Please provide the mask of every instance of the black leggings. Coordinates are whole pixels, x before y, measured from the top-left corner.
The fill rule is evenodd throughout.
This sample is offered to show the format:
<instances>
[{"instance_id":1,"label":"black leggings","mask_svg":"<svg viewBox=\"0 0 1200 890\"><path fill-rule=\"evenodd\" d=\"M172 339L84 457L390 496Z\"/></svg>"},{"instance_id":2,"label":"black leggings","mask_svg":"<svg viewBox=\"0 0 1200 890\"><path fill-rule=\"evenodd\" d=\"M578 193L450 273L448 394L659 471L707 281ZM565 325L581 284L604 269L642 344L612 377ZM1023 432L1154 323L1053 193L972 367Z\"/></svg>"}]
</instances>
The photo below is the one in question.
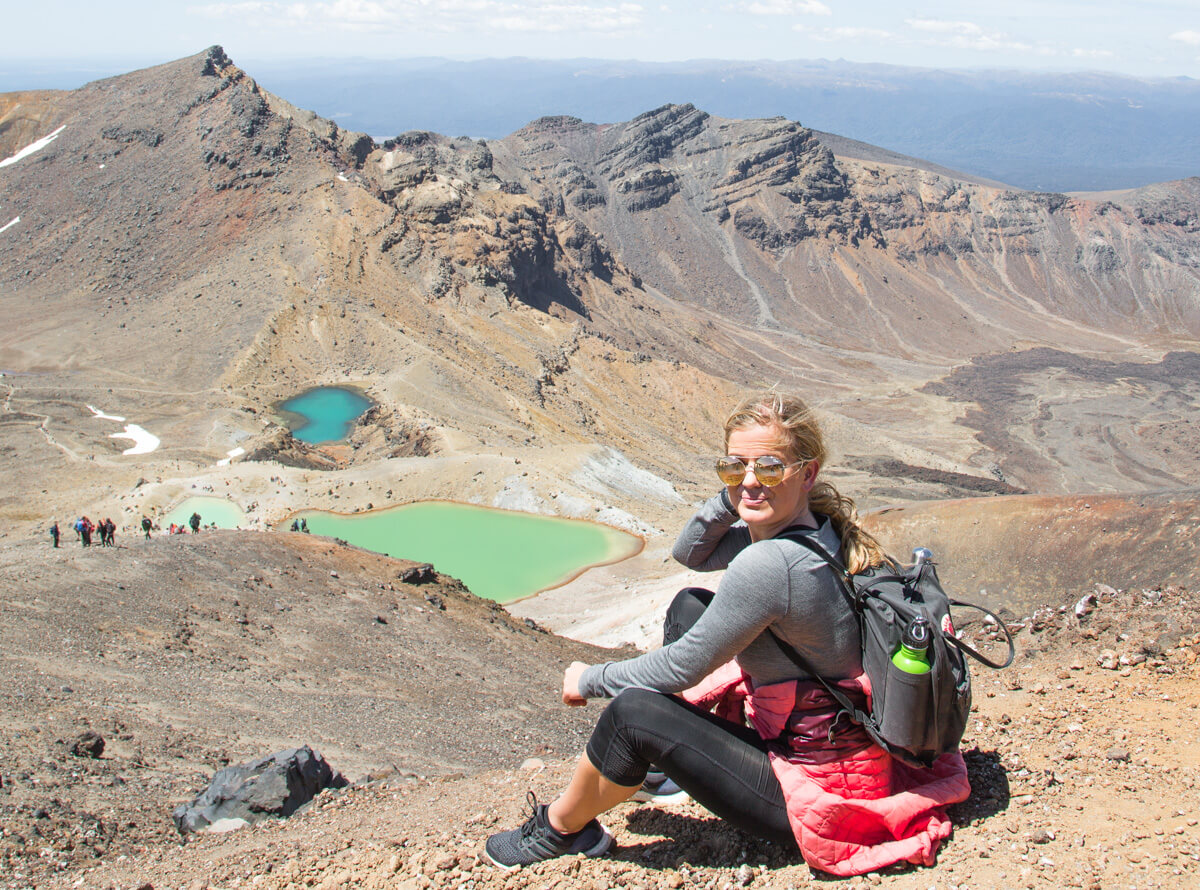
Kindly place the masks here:
<instances>
[{"instance_id":1,"label":"black leggings","mask_svg":"<svg viewBox=\"0 0 1200 890\"><path fill-rule=\"evenodd\" d=\"M640 785L652 763L707 809L745 832L780 843L795 844L788 820L783 793L767 757L768 746L753 728L737 725L671 695L631 688L617 695L601 716L587 745L587 757L606 779L626 787ZM678 594L668 610L664 628L664 642L671 642L687 631L711 600L712 592L699 588L687 588Z\"/></svg>"}]
</instances>

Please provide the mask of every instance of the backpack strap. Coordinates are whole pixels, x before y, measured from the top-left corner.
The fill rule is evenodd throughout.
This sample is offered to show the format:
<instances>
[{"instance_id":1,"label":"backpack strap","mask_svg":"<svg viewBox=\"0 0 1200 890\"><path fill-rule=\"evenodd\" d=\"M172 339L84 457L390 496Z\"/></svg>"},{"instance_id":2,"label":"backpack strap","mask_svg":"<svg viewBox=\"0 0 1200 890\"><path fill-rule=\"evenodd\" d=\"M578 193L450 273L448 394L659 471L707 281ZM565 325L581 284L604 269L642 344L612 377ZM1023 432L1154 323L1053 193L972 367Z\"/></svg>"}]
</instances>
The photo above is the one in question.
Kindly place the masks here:
<instances>
[{"instance_id":1,"label":"backpack strap","mask_svg":"<svg viewBox=\"0 0 1200 890\"><path fill-rule=\"evenodd\" d=\"M796 649L779 637L769 626L766 630L782 652L808 675L819 682L840 707L842 712L856 723L862 726L874 742L890 753L895 753L894 749L883 739L871 714L855 706L846 693L832 684L824 677L812 669ZM836 725L836 720L829 730L831 737Z\"/></svg>"},{"instance_id":2,"label":"backpack strap","mask_svg":"<svg viewBox=\"0 0 1200 890\"><path fill-rule=\"evenodd\" d=\"M861 613L863 601L871 584L887 580L906 581L906 577L898 575L888 575L872 578L868 584L860 588L855 585L854 577L838 559L829 554L812 540L810 535L797 528L784 530L779 536L800 544L826 562L833 571L841 589L855 611ZM943 634L944 639L964 653L969 655L981 663L993 669L1002 669L1010 666L1015 657L1015 644L1011 633L1002 619L990 610L976 604L947 597L948 605L979 610L991 617L1004 632L1008 648L1008 655L1002 663L994 662L952 634Z\"/></svg>"},{"instance_id":3,"label":"backpack strap","mask_svg":"<svg viewBox=\"0 0 1200 890\"><path fill-rule=\"evenodd\" d=\"M1004 632L1008 647L1008 656L1002 663L996 663L953 635L944 635L945 639L966 654L971 656L983 664L994 669L1002 669L1010 666L1015 657L1015 644L1011 633L1002 619L990 610L979 605L954 599L948 599L950 605L958 607L971 608L978 610L991 617Z\"/></svg>"},{"instance_id":4,"label":"backpack strap","mask_svg":"<svg viewBox=\"0 0 1200 890\"><path fill-rule=\"evenodd\" d=\"M840 705L842 711L856 723L862 726L874 742L890 754L897 754L896 750L882 737L876 722L870 713L855 706L848 696L811 667L795 648L780 638L769 626L768 631L780 650L806 674L820 683L831 697ZM854 586L853 577L838 559L827 552L811 539L810 530L797 528L786 530L777 537L782 537L800 544L823 560L832 570L839 587L853 611L859 615L862 610L862 598L865 594Z\"/></svg>"}]
</instances>

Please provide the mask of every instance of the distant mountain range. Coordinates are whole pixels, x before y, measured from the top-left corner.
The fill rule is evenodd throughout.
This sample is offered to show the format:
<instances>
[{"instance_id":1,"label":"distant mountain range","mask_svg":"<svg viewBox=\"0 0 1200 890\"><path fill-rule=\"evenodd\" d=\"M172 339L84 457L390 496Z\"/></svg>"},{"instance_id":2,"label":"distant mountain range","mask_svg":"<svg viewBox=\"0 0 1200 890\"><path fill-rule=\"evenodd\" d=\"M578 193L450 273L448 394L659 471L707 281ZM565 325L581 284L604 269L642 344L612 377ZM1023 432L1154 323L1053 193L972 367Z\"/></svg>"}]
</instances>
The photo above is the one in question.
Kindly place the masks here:
<instances>
[{"instance_id":1,"label":"distant mountain range","mask_svg":"<svg viewBox=\"0 0 1200 890\"><path fill-rule=\"evenodd\" d=\"M661 104L690 103L717 116L738 119L782 116L812 127L1026 189L1063 192L1120 189L1200 175L1200 81L1191 78L1143 79L1103 73L1034 73L999 70L953 71L834 61L748 62L705 60L677 63L645 63L633 61L496 59L466 62L427 58L388 61L344 60L249 61L263 86L352 130L365 131L380 141L412 129L489 138L504 137L540 116L566 114L597 123L624 121ZM144 64L114 68L79 61L0 67L0 91L66 88Z\"/></svg>"},{"instance_id":2,"label":"distant mountain range","mask_svg":"<svg viewBox=\"0 0 1200 890\"><path fill-rule=\"evenodd\" d=\"M420 59L377 62L336 60L252 64L263 86L350 129L367 132L379 140L413 129L490 138L504 137L539 116L566 114L597 123L626 121L649 108L668 103L688 103L720 117L743 119L782 116L818 130L827 131L1030 190L1068 192L1127 188L1200 174L1200 81L1186 78L1153 80L1098 73L1026 73L1010 71L947 71L833 61L755 62L705 61L656 64L629 61L497 59L471 62Z\"/></svg>"}]
</instances>

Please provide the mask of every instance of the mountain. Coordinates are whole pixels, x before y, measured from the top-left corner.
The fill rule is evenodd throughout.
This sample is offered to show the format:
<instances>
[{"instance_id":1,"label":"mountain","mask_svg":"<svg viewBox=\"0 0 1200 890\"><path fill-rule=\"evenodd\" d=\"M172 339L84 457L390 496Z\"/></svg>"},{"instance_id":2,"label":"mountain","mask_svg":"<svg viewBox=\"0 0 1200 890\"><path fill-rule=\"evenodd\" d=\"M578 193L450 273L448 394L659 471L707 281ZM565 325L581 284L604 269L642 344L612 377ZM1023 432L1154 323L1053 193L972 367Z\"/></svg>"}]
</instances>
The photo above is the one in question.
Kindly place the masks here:
<instances>
[{"instance_id":1,"label":"mountain","mask_svg":"<svg viewBox=\"0 0 1200 890\"><path fill-rule=\"evenodd\" d=\"M689 104L726 118L787 117L813 127L1028 189L1070 191L1127 188L1197 175L1200 141L1200 82L1190 78L1140 78L1096 72L1021 72L1005 70L938 70L832 60L752 61L696 60L666 63L605 60L538 60L517 58L459 62L444 59L263 61L252 66L265 87L380 140L412 128L497 139L541 116L565 114L599 122L623 121L660 104Z\"/></svg>"},{"instance_id":2,"label":"mountain","mask_svg":"<svg viewBox=\"0 0 1200 890\"><path fill-rule=\"evenodd\" d=\"M510 463L521 452L576 465L612 449L690 494L708 490L706 465L722 412L744 387L778 382L804 390L825 410L842 457L831 470L869 503L990 491L1117 491L1197 485L1192 433L1198 374L1191 352L1200 326L1198 178L1093 198L1016 191L815 131L784 119L727 121L690 106L664 106L619 125L546 117L492 142L412 131L378 145L265 91L215 47L192 58L59 93L7 100L1 151L10 157L32 133L9 122L34 121L55 140L0 173L0 209L15 223L0 234L0 303L11 323L0 341L1 366L19 372L9 398L11 446L91 484L130 486L140 475L111 443L97 442L84 403L152 420L173 454L197 471L231 449L270 436L272 404L314 382L359 382L381 403L373 424L345 460L361 469L420 451L464 470L487 453L498 459L469 473L474 501L528 500L554 511L543 491L554 484L591 504L597 493L557 472ZM611 478L601 496L654 525L680 509ZM16 473L6 508L22 517L45 485ZM406 497L453 493L458 476L446 469L444 480L407 476ZM165 483L136 495L169 501L177 489Z\"/></svg>"}]
</instances>

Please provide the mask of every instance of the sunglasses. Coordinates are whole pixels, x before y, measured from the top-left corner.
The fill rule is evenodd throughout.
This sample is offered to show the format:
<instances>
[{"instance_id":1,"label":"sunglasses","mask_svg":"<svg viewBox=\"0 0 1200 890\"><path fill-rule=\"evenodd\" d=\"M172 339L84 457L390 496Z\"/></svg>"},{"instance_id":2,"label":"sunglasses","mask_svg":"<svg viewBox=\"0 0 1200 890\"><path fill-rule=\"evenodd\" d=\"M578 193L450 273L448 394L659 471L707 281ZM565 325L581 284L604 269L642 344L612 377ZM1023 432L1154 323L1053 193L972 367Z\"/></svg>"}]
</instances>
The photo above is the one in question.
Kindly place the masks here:
<instances>
[{"instance_id":1,"label":"sunglasses","mask_svg":"<svg viewBox=\"0 0 1200 890\"><path fill-rule=\"evenodd\" d=\"M728 486L735 486L741 484L748 468L752 470L755 477L761 485L768 488L777 486L783 482L788 469L803 465L807 461L798 461L787 465L777 457L768 455L747 461L737 457L729 456L719 458L716 462L716 471L722 482Z\"/></svg>"}]
</instances>

